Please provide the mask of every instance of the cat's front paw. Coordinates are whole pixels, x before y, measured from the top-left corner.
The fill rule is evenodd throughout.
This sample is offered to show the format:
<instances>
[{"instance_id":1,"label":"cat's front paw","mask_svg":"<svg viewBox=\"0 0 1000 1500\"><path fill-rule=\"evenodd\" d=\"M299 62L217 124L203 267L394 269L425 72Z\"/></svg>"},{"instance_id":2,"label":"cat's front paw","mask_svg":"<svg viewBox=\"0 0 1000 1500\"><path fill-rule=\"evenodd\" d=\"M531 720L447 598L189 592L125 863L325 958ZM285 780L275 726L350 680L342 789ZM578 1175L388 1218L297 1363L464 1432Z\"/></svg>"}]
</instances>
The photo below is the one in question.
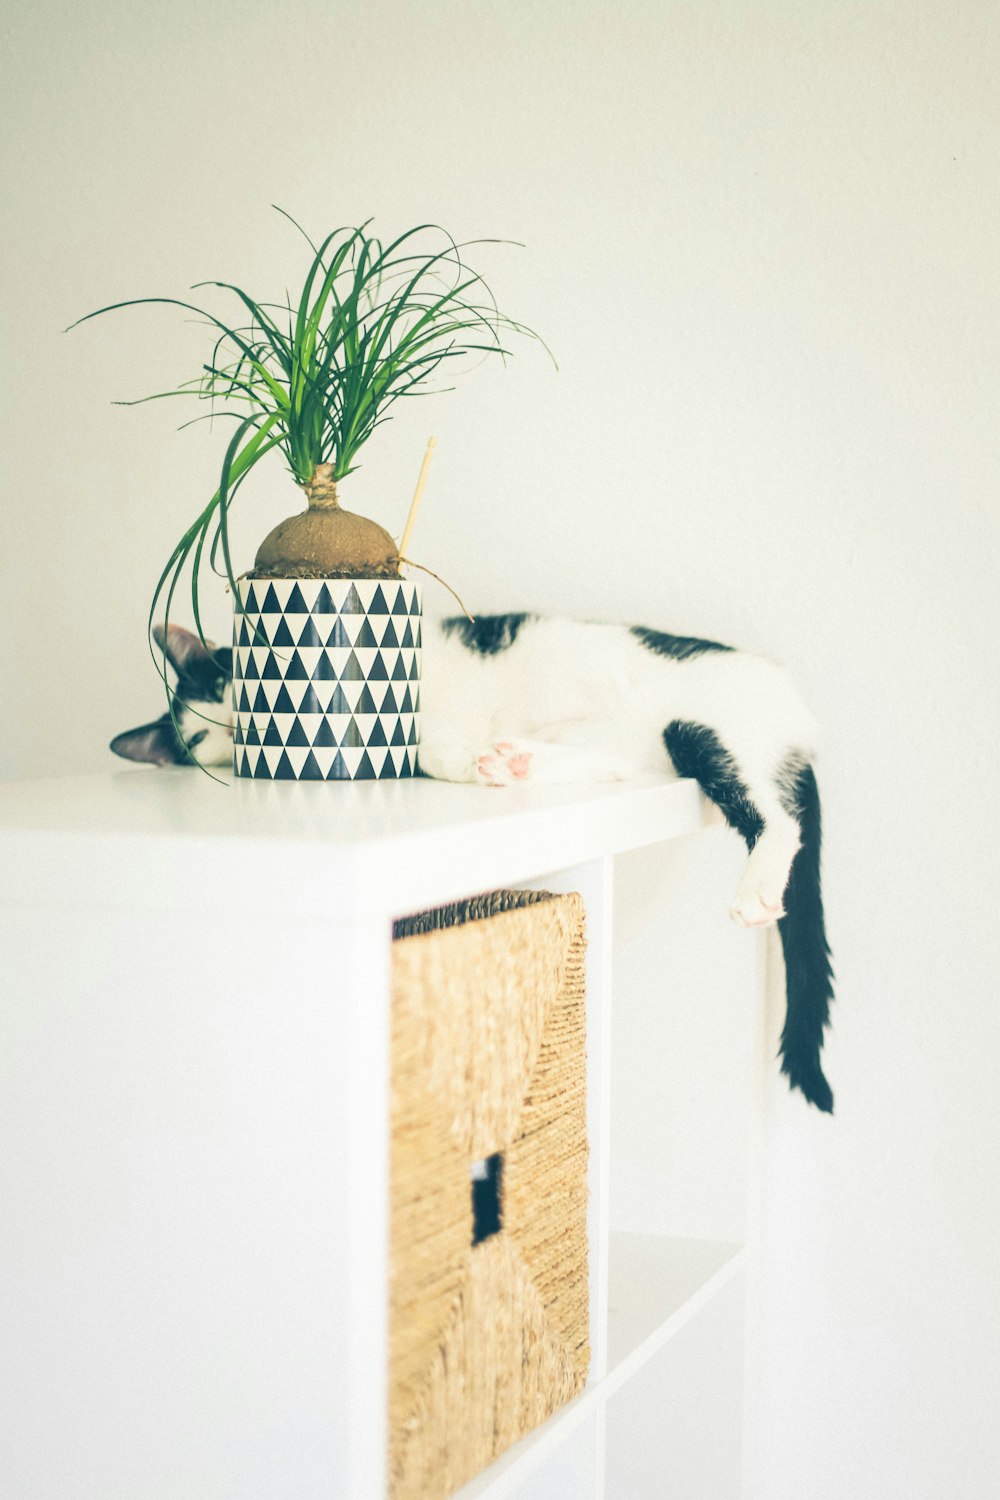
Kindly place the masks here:
<instances>
[{"instance_id":1,"label":"cat's front paw","mask_svg":"<svg viewBox=\"0 0 1000 1500\"><path fill-rule=\"evenodd\" d=\"M488 786L509 786L528 780L531 773L532 756L530 752L518 749L512 742L504 741L497 744L479 756L476 763L476 779L480 784Z\"/></svg>"}]
</instances>

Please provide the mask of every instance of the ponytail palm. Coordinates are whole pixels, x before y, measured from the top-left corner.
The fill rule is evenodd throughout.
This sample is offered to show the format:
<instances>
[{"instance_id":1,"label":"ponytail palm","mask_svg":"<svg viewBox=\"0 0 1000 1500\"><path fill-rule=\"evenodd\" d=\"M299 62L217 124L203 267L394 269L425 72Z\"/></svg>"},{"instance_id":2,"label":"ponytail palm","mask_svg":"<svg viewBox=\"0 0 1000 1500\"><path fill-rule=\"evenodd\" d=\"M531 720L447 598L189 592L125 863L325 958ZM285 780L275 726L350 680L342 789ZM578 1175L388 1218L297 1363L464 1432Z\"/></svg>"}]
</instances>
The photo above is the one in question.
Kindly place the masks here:
<instances>
[{"instance_id":1,"label":"ponytail palm","mask_svg":"<svg viewBox=\"0 0 1000 1500\"><path fill-rule=\"evenodd\" d=\"M228 529L229 507L251 471L271 450L280 450L295 481L304 488L310 509L275 528L258 553L258 570L317 576L398 574L399 556L391 537L374 523L339 509L335 483L356 469L362 448L399 399L442 389L437 379L482 356L508 356L508 335L538 336L500 312L486 282L464 262L464 251L483 240L458 244L437 226L419 225L386 244L367 232L368 224L335 230L314 246L298 301L261 302L228 281L198 283L225 293L234 312L228 319L187 301L171 298L139 298L98 309L89 319L120 308L148 303L171 305L199 315L214 332L211 355L195 378L144 400L189 397L209 405L205 418L229 415L237 422L222 459L218 487L179 539L157 581L150 608L150 627L169 612L186 569L190 568L191 601L198 632L202 633L198 586L205 556L236 592Z\"/></svg>"}]
</instances>

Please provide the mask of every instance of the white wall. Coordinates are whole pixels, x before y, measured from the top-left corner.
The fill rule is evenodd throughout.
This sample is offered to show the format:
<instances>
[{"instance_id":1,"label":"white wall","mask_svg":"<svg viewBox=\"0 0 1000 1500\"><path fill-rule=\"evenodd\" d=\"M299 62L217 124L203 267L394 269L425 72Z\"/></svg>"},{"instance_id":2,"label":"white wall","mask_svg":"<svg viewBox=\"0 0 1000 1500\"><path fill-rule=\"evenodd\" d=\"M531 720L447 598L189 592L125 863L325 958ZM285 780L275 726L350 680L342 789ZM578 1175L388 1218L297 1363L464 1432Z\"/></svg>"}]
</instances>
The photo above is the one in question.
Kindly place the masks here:
<instances>
[{"instance_id":1,"label":"white wall","mask_svg":"<svg viewBox=\"0 0 1000 1500\"><path fill-rule=\"evenodd\" d=\"M109 735L161 710L141 631L151 583L173 539L212 485L219 434L174 432L167 403L125 411L108 404L185 378L200 357L201 333L161 308L61 332L73 318L109 300L172 293L213 275L279 294L303 266L294 234L268 206L280 202L316 232L374 213L387 233L433 217L460 236L500 234L527 244L480 257L505 308L543 331L561 361L558 376L527 346L508 371L481 369L455 395L404 410L351 483L352 499L398 529L428 432L440 442L415 551L480 608L522 605L631 619L734 639L787 660L826 726L827 894L841 996L828 1052L839 1115L821 1120L771 1081L765 1290L759 1357L760 1500L876 1500L986 1494L997 1469L998 1071L996 865L997 317L998 19L994 0L797 0L599 4L588 1L182 0L34 0L7 21L4 331L3 772L12 776L106 766ZM237 537L243 556L292 503L279 464L247 498Z\"/></svg>"}]
</instances>

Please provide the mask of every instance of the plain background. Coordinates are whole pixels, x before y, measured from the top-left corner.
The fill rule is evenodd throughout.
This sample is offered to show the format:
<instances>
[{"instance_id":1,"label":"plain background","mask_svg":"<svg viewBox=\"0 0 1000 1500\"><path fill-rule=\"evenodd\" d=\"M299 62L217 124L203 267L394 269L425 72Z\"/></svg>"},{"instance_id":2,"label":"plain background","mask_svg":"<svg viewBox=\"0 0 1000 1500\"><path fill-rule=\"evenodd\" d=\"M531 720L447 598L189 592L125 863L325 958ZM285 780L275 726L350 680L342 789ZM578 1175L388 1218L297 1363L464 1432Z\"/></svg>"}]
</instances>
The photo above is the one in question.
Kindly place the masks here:
<instances>
[{"instance_id":1,"label":"plain background","mask_svg":"<svg viewBox=\"0 0 1000 1500\"><path fill-rule=\"evenodd\" d=\"M486 247L477 260L506 310L543 332L561 369L526 343L508 368L477 369L452 396L407 405L366 454L346 498L399 532L428 433L440 443L414 551L480 609L522 607L629 620L735 641L786 661L825 727L826 888L840 993L827 1055L839 1107L833 1122L805 1109L769 1077L764 1301L759 1335L758 1500L934 1500L992 1493L1000 1460L996 1407L1000 1378L997 971L997 313L1000 24L994 0L752 0L603 4L582 0L363 0L38 1L5 11L4 394L0 771L14 777L107 767L110 734L161 710L142 635L150 586L172 543L214 485L220 434L175 430L175 406L112 407L193 374L204 348L202 331L163 307L126 312L63 335L71 320L104 303L142 295L181 295L196 280L219 276L276 297L302 274L303 246L270 205L278 202L315 234L373 215L386 235L431 218L461 237L504 236L526 248ZM242 554L293 505L280 463L243 492L236 541ZM225 632L225 597L209 616Z\"/></svg>"}]
</instances>

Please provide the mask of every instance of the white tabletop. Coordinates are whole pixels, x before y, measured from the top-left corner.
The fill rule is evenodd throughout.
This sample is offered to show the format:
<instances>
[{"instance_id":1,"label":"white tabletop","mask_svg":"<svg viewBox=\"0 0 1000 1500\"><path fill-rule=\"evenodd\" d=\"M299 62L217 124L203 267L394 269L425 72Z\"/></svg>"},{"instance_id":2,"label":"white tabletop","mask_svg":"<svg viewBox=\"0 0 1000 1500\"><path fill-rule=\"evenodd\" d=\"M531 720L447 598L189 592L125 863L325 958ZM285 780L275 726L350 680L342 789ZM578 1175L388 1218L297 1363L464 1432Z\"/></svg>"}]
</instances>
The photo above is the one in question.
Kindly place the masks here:
<instances>
[{"instance_id":1,"label":"white tabletop","mask_svg":"<svg viewBox=\"0 0 1000 1500\"><path fill-rule=\"evenodd\" d=\"M373 896L387 912L403 911L688 833L715 818L693 782L659 777L596 786L488 788L431 781L341 783L218 781L190 769L129 768L95 775L10 782L0 786L0 897L10 901L43 899L52 904L107 901L128 905L258 902L263 910L285 905L305 913L329 910L329 903Z\"/></svg>"}]
</instances>

